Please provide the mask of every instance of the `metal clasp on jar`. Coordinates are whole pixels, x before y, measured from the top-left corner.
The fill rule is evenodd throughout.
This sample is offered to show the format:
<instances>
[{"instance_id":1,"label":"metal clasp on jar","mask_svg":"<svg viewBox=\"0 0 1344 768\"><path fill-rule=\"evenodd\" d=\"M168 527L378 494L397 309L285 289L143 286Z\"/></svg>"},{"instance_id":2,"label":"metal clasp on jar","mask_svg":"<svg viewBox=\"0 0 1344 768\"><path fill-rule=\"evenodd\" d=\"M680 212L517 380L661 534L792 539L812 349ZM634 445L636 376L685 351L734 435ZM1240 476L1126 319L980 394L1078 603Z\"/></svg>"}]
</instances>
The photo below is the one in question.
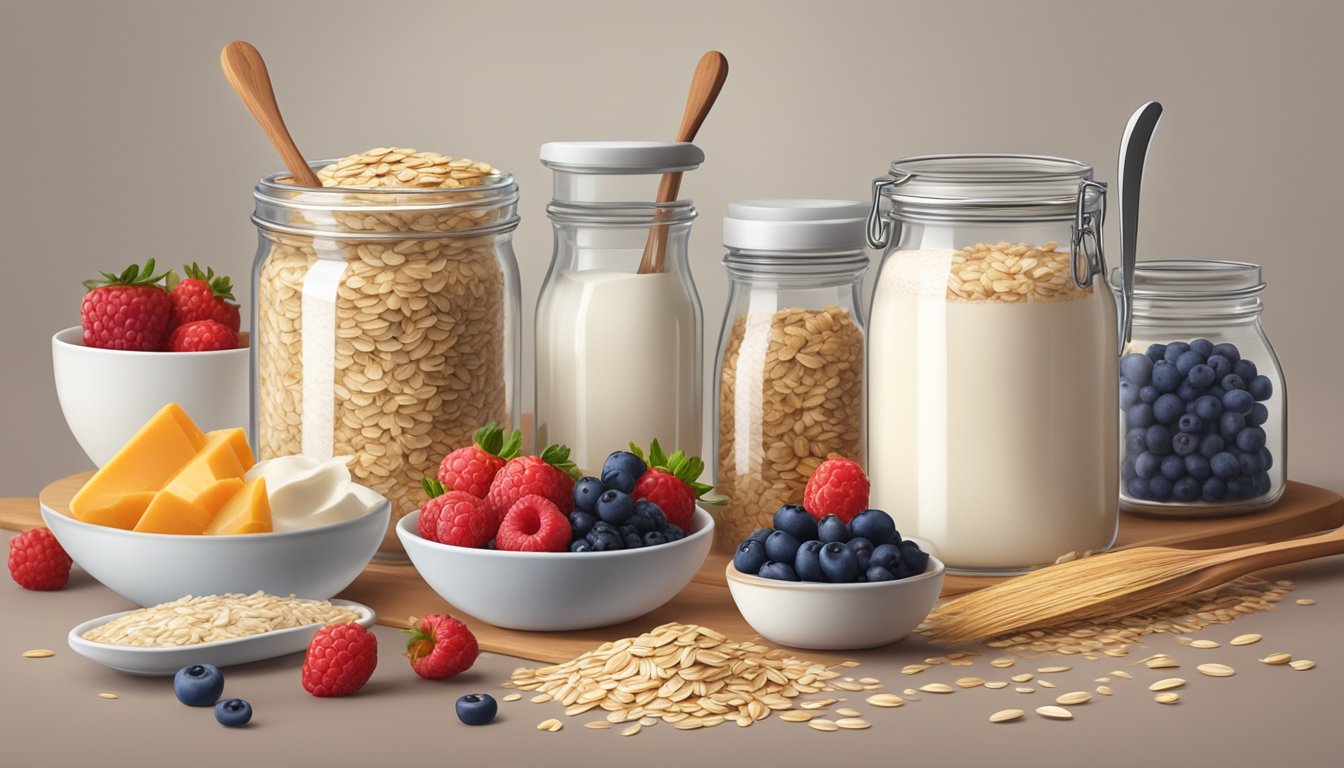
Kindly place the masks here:
<instances>
[{"instance_id":1,"label":"metal clasp on jar","mask_svg":"<svg viewBox=\"0 0 1344 768\"><path fill-rule=\"evenodd\" d=\"M912 175L908 174L900 178L896 178L886 174L873 180L872 187L872 202L867 221L866 238L870 246L876 249L885 249L888 244L897 238L892 238L893 221L889 214L884 215L881 210L881 201L888 189L908 181Z\"/></svg>"},{"instance_id":2,"label":"metal clasp on jar","mask_svg":"<svg viewBox=\"0 0 1344 768\"><path fill-rule=\"evenodd\" d=\"M1103 182L1083 181L1079 185L1074 222L1071 228L1071 275L1074 282L1079 288L1087 288L1091 286L1095 275L1102 273L1105 268L1103 238L1103 228L1106 210L1107 185ZM1094 211L1091 201L1097 202Z\"/></svg>"}]
</instances>

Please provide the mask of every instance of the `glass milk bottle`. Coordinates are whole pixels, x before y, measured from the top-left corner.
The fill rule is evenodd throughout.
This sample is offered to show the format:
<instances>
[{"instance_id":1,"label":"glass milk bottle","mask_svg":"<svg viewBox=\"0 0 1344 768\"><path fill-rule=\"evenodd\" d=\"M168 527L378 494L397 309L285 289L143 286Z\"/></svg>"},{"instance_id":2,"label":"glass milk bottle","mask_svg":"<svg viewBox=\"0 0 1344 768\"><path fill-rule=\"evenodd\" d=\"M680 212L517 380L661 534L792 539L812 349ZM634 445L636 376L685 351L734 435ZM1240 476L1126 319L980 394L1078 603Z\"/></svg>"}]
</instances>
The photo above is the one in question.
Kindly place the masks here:
<instances>
[{"instance_id":1,"label":"glass milk bottle","mask_svg":"<svg viewBox=\"0 0 1344 768\"><path fill-rule=\"evenodd\" d=\"M551 142L541 148L541 162L554 172L554 193L547 210L554 232L553 258L538 303L536 319L536 427L538 448L554 443L569 445L572 460L586 473L599 474L606 455L633 442L646 447L655 438L667 450L699 454L702 436L702 312L688 263L687 244L696 209L690 200L655 203L660 174L693 170L703 161L703 152L692 144L673 142Z\"/></svg>"}]
</instances>

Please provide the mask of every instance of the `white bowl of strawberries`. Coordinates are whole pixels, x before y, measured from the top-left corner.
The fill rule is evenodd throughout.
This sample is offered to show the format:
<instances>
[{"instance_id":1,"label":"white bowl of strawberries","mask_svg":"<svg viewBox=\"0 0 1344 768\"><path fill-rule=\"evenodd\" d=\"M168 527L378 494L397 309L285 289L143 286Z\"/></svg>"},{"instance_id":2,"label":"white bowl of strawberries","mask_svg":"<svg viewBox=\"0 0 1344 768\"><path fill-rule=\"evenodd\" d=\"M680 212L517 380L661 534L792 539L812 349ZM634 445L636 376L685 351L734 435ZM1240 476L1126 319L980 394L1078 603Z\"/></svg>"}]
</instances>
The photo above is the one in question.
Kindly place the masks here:
<instances>
[{"instance_id":1,"label":"white bowl of strawberries","mask_svg":"<svg viewBox=\"0 0 1344 768\"><path fill-rule=\"evenodd\" d=\"M180 403L206 431L231 427L249 422L249 354L247 333L239 333L239 307L232 299L230 279L192 265L183 269L187 277L176 279L176 274L155 274L152 258L142 267L131 266L117 274L105 273L100 281L88 281L81 307L81 325L61 330L52 336L53 373L59 402L72 434L88 456L98 468L113 456L139 428L169 402Z\"/></svg>"},{"instance_id":2,"label":"white bowl of strawberries","mask_svg":"<svg viewBox=\"0 0 1344 768\"><path fill-rule=\"evenodd\" d=\"M445 456L437 483L427 483L431 498L416 512L401 519L395 528L411 561L428 584L455 608L496 626L531 631L564 631L614 625L640 617L671 599L691 580L703 563L711 545L714 525L711 515L695 502L709 488L696 481L704 464L679 452L666 456L656 444L647 456L619 450L609 457L602 477L579 477L563 446L550 446L538 456L516 456L519 439L489 427L476 434L476 443Z\"/></svg>"}]
</instances>

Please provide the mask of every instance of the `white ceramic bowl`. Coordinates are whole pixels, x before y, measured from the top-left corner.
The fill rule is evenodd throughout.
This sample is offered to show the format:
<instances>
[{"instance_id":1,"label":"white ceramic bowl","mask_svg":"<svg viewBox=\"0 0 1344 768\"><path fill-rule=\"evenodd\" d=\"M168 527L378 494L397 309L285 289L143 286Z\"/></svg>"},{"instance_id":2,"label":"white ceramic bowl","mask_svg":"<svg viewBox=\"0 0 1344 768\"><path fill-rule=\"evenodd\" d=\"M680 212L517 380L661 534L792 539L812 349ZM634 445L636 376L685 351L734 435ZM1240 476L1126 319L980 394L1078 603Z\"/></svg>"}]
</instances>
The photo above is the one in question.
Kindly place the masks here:
<instances>
[{"instance_id":1,"label":"white ceramic bowl","mask_svg":"<svg viewBox=\"0 0 1344 768\"><path fill-rule=\"evenodd\" d=\"M712 542L713 519L704 509L696 509L688 535L679 541L642 549L579 553L530 553L467 548L433 542L417 535L419 511L402 518L395 527L409 558L426 582L452 606L488 623L505 628L534 631L562 631L608 626L637 618L669 601L691 580L703 563Z\"/></svg>"},{"instance_id":2,"label":"white ceramic bowl","mask_svg":"<svg viewBox=\"0 0 1344 768\"><path fill-rule=\"evenodd\" d=\"M107 350L83 346L81 327L71 327L52 336L52 362L57 395L70 430L85 453L100 468L155 414L169 402L178 402L204 431L249 424L249 349L180 353Z\"/></svg>"},{"instance_id":3,"label":"white ceramic bowl","mask_svg":"<svg viewBox=\"0 0 1344 768\"><path fill-rule=\"evenodd\" d=\"M371 560L389 524L390 505L385 498L372 511L359 517L327 525L285 532L230 535L180 535L137 532L83 522L43 504L40 510L44 521L71 558L105 586L144 607L177 599L183 596L263 591L272 594L322 600L330 598L350 584Z\"/></svg>"},{"instance_id":4,"label":"white ceramic bowl","mask_svg":"<svg viewBox=\"0 0 1344 768\"><path fill-rule=\"evenodd\" d=\"M877 647L903 639L923 621L938 600L944 575L944 564L931 555L925 573L904 579L884 582L843 584L779 581L741 573L729 562L726 572L730 592L742 616L762 636L776 643L806 649L829 650L849 650Z\"/></svg>"}]
</instances>

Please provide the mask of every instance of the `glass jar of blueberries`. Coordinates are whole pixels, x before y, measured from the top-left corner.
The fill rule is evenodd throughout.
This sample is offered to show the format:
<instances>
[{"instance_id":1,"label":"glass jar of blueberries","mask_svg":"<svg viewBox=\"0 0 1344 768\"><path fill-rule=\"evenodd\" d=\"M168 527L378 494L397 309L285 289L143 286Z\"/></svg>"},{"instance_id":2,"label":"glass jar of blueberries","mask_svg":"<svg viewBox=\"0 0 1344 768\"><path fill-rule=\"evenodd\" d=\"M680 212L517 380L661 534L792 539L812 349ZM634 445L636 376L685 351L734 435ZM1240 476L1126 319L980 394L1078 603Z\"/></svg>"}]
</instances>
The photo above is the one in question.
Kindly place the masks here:
<instances>
[{"instance_id":1,"label":"glass jar of blueberries","mask_svg":"<svg viewBox=\"0 0 1344 768\"><path fill-rule=\"evenodd\" d=\"M1143 262L1136 267L1132 338L1120 363L1119 398L1123 422L1120 506L1128 512L1153 515L1194 517L1239 514L1263 509L1281 498L1285 485L1286 418L1287 402L1281 368L1261 324L1261 266L1233 261L1182 261Z\"/></svg>"}]
</instances>

